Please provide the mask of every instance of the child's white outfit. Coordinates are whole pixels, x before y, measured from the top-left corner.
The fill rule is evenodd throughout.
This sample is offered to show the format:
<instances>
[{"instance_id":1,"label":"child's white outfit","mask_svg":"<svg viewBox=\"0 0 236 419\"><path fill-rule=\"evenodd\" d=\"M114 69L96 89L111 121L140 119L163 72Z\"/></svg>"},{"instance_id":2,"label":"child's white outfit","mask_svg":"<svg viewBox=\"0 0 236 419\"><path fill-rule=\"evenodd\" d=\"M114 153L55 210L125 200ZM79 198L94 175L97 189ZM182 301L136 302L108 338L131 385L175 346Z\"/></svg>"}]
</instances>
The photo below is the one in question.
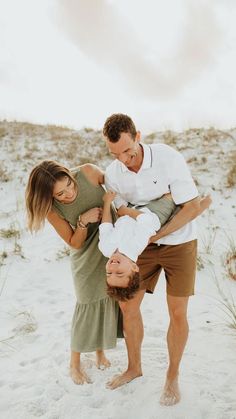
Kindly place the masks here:
<instances>
[{"instance_id":1,"label":"child's white outfit","mask_svg":"<svg viewBox=\"0 0 236 419\"><path fill-rule=\"evenodd\" d=\"M144 213L139 215L134 219L127 215L120 217L114 224L106 222L102 223L99 227L99 242L98 246L102 254L109 258L118 248L118 251L128 257L133 261L136 262L139 256L146 247L151 236L155 235L156 231L160 229L161 224L158 216L145 207L140 210Z\"/></svg>"}]
</instances>

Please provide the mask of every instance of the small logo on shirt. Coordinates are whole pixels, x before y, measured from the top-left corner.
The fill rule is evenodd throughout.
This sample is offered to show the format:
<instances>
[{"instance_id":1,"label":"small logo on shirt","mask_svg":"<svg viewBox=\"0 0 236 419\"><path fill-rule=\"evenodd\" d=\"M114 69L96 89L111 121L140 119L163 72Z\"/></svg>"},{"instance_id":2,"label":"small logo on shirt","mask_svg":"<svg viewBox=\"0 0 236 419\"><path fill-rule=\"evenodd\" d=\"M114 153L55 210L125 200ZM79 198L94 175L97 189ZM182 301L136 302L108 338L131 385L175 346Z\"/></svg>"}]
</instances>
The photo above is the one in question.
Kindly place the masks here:
<instances>
[{"instance_id":1,"label":"small logo on shirt","mask_svg":"<svg viewBox=\"0 0 236 419\"><path fill-rule=\"evenodd\" d=\"M157 182L157 180L153 180L153 183L156 184Z\"/></svg>"}]
</instances>

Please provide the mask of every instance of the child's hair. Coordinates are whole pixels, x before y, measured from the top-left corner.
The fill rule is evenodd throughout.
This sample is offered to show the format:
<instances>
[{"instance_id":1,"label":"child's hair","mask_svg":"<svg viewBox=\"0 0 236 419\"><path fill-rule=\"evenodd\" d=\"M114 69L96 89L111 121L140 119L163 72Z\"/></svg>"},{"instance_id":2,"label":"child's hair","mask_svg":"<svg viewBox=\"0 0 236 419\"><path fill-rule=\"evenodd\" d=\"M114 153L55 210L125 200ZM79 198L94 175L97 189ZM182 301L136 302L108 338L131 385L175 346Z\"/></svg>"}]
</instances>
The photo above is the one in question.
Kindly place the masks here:
<instances>
[{"instance_id":1,"label":"child's hair","mask_svg":"<svg viewBox=\"0 0 236 419\"><path fill-rule=\"evenodd\" d=\"M67 168L52 160L43 160L41 163L34 167L30 174L25 195L27 215L28 227L30 231L38 231L43 226L48 213L51 210L53 202L53 192L54 186L57 181L66 177L70 178L75 185L75 180L70 172Z\"/></svg>"},{"instance_id":2,"label":"child's hair","mask_svg":"<svg viewBox=\"0 0 236 419\"><path fill-rule=\"evenodd\" d=\"M122 287L110 286L107 282L107 293L108 295L116 300L121 301L126 301L132 299L138 290L139 288L140 281L140 277L139 272L134 272L133 274L129 275L129 281L127 287Z\"/></svg>"}]
</instances>

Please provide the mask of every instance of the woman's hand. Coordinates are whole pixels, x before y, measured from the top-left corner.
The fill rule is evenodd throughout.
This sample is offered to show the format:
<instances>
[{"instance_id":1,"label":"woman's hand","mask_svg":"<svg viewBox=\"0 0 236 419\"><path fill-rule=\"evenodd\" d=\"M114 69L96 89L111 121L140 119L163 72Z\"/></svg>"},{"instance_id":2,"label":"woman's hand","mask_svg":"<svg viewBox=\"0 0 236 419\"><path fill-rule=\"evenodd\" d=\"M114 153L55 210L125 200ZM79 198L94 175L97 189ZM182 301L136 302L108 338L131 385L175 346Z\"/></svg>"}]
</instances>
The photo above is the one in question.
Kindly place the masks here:
<instances>
[{"instance_id":1,"label":"woman's hand","mask_svg":"<svg viewBox=\"0 0 236 419\"><path fill-rule=\"evenodd\" d=\"M103 195L103 199L104 203L111 204L114 199L116 195L116 192L110 191L108 191Z\"/></svg>"},{"instance_id":2,"label":"woman's hand","mask_svg":"<svg viewBox=\"0 0 236 419\"><path fill-rule=\"evenodd\" d=\"M87 211L82 214L81 213L80 219L83 224L86 225L89 223L91 223L100 222L102 217L102 213L103 209L99 207L95 207Z\"/></svg>"}]
</instances>

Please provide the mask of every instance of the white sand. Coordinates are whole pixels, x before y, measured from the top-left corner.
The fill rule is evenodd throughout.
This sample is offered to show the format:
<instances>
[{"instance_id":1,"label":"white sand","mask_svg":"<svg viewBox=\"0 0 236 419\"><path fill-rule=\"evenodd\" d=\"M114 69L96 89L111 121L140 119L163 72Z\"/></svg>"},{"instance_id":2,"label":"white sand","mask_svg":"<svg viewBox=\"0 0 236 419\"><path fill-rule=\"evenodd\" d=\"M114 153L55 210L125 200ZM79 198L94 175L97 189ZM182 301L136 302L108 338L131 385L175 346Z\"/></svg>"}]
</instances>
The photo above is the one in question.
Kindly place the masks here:
<instances>
[{"instance_id":1,"label":"white sand","mask_svg":"<svg viewBox=\"0 0 236 419\"><path fill-rule=\"evenodd\" d=\"M158 402L164 381L167 364L166 334L168 319L165 297L165 280L162 276L154 296L146 295L142 305L142 310L145 328L145 336L142 349L143 368L144 376L112 392L104 387L108 379L126 367L126 354L124 342L119 340L117 348L106 353L113 364L109 370L96 370L93 353L83 355L84 365L93 381L91 385L77 386L73 384L68 374L70 331L70 324L75 302L68 255L57 260L59 251L64 249L64 244L49 225L33 238L25 229L23 211L23 201L24 185L27 178L24 168L29 169L39 157L40 151L32 150L32 159L25 158L26 148L20 127L17 135L8 134L1 140L1 166L6 165L14 180L0 183L1 201L0 230L9 228L11 223L20 230L20 236L16 241L22 248L22 255L16 254L15 239L2 238L0 252L6 251L8 255L0 267L0 318L1 322L0 343L0 415L2 419L79 419L236 419L236 329L228 326L232 322L227 313L228 298L234 300L234 313L236 317L236 282L228 278L225 260L229 245L228 237L235 235L235 190L226 187L227 174L232 164L228 162L229 153L235 143L236 132L231 130L232 137L218 133L206 142L197 139L193 132L178 142L186 158L197 157L190 165L199 183L200 192L209 187L215 187L212 193L213 201L211 209L198 220L199 227L200 259L204 266L198 273L195 296L190 299L189 312L190 335L181 366L180 380L182 399L178 405L171 407L161 407ZM41 149L46 148L47 134L37 137ZM228 297L225 302L217 289L214 271L220 287ZM55 145L48 157L54 159L60 139ZM105 161L98 161L98 165L105 165Z\"/></svg>"}]
</instances>

